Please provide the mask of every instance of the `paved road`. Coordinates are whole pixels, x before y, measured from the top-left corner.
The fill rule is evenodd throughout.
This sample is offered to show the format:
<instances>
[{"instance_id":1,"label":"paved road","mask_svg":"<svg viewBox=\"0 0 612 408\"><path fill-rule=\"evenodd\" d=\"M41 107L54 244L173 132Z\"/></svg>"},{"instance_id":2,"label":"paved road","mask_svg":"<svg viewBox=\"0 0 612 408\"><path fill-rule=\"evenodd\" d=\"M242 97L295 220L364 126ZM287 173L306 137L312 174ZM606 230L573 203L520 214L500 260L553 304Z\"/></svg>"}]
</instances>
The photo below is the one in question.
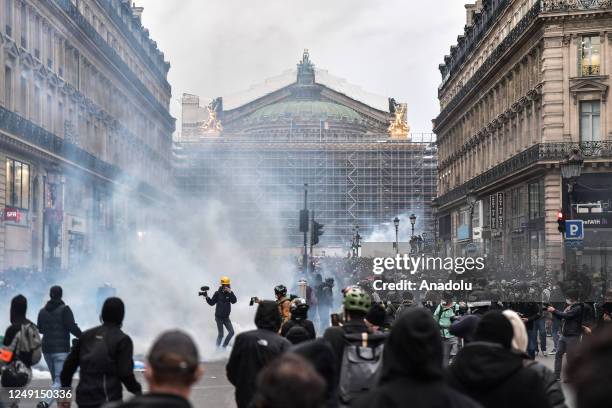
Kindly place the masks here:
<instances>
[{"instance_id":1,"label":"paved road","mask_svg":"<svg viewBox=\"0 0 612 408\"><path fill-rule=\"evenodd\" d=\"M191 399L193 407L235 408L233 386L227 381L225 373L225 360L213 362L205 363L205 374L201 381L194 388ZM554 355L543 357L539 355L538 360L553 370L554 362ZM48 386L49 382L41 379L36 379L31 386L35 387L44 387ZM20 404L20 408L33 408L37 405L35 401L24 401ZM568 400L568 407L572 408L571 397L569 391L564 387L565 393ZM146 383L142 375L138 372L137 376L140 382L146 387ZM549 350L552 345L549 338ZM76 407L75 403L72 407Z\"/></svg>"}]
</instances>

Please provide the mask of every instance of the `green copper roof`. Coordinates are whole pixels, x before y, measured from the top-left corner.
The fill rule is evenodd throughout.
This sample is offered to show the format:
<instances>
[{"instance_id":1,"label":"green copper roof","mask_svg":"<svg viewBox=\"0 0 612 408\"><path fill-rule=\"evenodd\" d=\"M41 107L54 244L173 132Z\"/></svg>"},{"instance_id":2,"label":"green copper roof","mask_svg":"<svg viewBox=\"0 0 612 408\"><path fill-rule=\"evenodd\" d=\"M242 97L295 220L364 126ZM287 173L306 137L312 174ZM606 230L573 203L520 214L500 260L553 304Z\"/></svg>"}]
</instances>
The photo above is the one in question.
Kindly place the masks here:
<instances>
[{"instance_id":1,"label":"green copper roof","mask_svg":"<svg viewBox=\"0 0 612 408\"><path fill-rule=\"evenodd\" d=\"M361 121L361 117L357 112L350 108L336 103L319 101L305 100L307 101L292 101L275 103L261 108L248 116L246 120L251 122L268 121L275 121L281 119L289 119L294 118L320 120L327 120L329 119L338 121L342 120L353 121Z\"/></svg>"}]
</instances>

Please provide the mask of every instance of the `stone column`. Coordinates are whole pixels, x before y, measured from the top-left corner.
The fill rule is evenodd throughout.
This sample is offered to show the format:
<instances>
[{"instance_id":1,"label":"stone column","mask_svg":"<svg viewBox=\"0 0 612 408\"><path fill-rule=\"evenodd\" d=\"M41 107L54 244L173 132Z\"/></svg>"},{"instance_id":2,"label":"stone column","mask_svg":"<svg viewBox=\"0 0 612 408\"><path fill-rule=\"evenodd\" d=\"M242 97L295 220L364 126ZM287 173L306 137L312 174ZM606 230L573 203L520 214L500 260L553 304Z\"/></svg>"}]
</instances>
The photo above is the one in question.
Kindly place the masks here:
<instances>
[{"instance_id":1,"label":"stone column","mask_svg":"<svg viewBox=\"0 0 612 408\"><path fill-rule=\"evenodd\" d=\"M552 23L545 27L544 38L544 48L542 56L543 93L542 104L542 142L558 141L563 139L564 115L564 77L563 38L562 27Z\"/></svg>"}]
</instances>

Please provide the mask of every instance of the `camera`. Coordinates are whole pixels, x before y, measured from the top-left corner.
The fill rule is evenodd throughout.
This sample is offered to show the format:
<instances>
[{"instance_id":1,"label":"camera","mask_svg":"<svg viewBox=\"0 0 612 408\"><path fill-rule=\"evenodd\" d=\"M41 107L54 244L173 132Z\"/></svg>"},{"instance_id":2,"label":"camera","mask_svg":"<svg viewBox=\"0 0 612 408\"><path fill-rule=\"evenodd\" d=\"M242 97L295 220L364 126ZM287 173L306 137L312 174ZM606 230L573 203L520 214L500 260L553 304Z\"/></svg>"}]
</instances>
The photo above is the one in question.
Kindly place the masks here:
<instances>
[{"instance_id":1,"label":"camera","mask_svg":"<svg viewBox=\"0 0 612 408\"><path fill-rule=\"evenodd\" d=\"M257 297L251 297L250 299L249 306L253 306L255 302L256 303L259 303L259 298Z\"/></svg>"},{"instance_id":2,"label":"camera","mask_svg":"<svg viewBox=\"0 0 612 408\"><path fill-rule=\"evenodd\" d=\"M210 289L210 287L208 286L202 286L200 289L200 293L199 291L198 296L202 296L207 297L207 293Z\"/></svg>"}]
</instances>

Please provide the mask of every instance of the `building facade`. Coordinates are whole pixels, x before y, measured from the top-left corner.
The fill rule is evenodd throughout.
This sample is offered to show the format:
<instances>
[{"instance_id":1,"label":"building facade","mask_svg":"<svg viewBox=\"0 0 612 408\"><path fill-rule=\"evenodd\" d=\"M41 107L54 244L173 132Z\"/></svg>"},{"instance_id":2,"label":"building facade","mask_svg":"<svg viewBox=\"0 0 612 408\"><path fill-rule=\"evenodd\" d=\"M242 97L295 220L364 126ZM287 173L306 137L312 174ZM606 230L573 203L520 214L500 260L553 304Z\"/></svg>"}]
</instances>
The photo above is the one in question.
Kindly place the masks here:
<instances>
[{"instance_id":1,"label":"building facade","mask_svg":"<svg viewBox=\"0 0 612 408\"><path fill-rule=\"evenodd\" d=\"M112 256L113 248L109 243L122 236L146 222L138 217L137 204L160 199L160 193L170 181L171 136L175 125L169 111L171 91L167 78L169 65L141 23L142 8L133 7L129 1L121 0L0 0L0 207L2 214L0 225L0 269L67 270L77 269L84 259L93 255Z\"/></svg>"},{"instance_id":2,"label":"building facade","mask_svg":"<svg viewBox=\"0 0 612 408\"><path fill-rule=\"evenodd\" d=\"M205 108L200 106L199 97L192 95L183 95L183 115L181 139L174 147L177 159L176 176L178 185L189 196L199 197L203 200L218 199L224 202L245 240L283 247L299 247L304 241L298 227L298 211L304 207L304 183L308 184L308 204L317 222L325 225L320 247L348 247L357 225L364 240L381 224L392 222L395 216L414 213L418 216L417 231L432 231L431 200L435 196L436 149L431 135L411 135L406 120L406 105L397 103L392 99L372 95L314 67L307 50L296 69L252 88L244 94L215 99Z\"/></svg>"},{"instance_id":3,"label":"building facade","mask_svg":"<svg viewBox=\"0 0 612 408\"><path fill-rule=\"evenodd\" d=\"M488 262L498 268L556 275L563 270L582 268L606 279L612 265L612 210L611 206L612 188L612 109L607 102L612 64L612 2L603 0L478 0L476 4L466 5L467 19L466 28L440 66L443 81L439 87L440 113L433 123L439 150L439 190L436 202L438 230L442 249L450 253L480 252L488 256ZM583 219L585 223L584 241L569 249L558 229L557 214L561 210L567 218ZM575 148L584 160L581 176L576 179L573 190L568 192L568 181L562 178L560 164Z\"/></svg>"}]
</instances>

